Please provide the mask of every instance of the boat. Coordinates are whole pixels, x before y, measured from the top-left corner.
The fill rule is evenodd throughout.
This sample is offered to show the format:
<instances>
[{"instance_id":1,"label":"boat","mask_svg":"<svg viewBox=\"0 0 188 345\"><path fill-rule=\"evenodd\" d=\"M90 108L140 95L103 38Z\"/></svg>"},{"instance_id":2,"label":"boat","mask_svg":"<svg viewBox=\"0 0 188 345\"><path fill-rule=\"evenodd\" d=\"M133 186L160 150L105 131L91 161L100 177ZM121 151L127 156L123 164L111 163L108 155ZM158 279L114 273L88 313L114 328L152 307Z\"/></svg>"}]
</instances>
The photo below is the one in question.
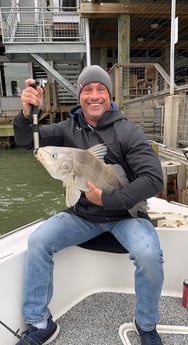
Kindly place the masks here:
<instances>
[{"instance_id":1,"label":"boat","mask_svg":"<svg viewBox=\"0 0 188 345\"><path fill-rule=\"evenodd\" d=\"M134 266L129 259L128 254L120 249L114 252L110 249L97 247L97 243L67 248L54 255L55 266L54 275L54 294L50 306L54 318L61 326L60 334L52 345L89 345L131 345L140 344L138 336L135 331L133 322L134 310ZM188 207L157 198L150 198L148 202L150 216L156 227L164 254L164 282L161 299L161 318L157 326L165 345L183 345L188 344L188 327L187 308L183 307L182 303L183 281L188 278L188 252L187 248L188 240ZM24 264L28 237L44 220L40 219L0 237L0 270L1 274L0 293L0 336L2 345L15 345L24 327L21 312L23 288Z\"/></svg>"}]
</instances>

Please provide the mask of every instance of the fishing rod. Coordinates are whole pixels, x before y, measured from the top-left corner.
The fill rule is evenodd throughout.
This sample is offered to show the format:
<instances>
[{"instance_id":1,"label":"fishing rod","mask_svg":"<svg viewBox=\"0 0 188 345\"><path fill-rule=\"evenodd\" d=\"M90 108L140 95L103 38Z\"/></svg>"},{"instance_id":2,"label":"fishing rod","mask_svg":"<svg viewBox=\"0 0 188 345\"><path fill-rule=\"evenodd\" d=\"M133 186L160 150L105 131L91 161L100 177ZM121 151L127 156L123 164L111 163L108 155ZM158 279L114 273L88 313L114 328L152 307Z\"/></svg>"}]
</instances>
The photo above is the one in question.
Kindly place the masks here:
<instances>
[{"instance_id":1,"label":"fishing rod","mask_svg":"<svg viewBox=\"0 0 188 345\"><path fill-rule=\"evenodd\" d=\"M33 124L33 132L34 148L34 152L38 152L37 151L39 148L39 135L38 120L39 110L37 106L31 105L30 112L30 118L32 118ZM35 83L31 85L32 87L36 89L39 85L36 81Z\"/></svg>"},{"instance_id":2,"label":"fishing rod","mask_svg":"<svg viewBox=\"0 0 188 345\"><path fill-rule=\"evenodd\" d=\"M16 332L13 330L7 325L2 321L0 319L0 324L4 327L15 336L20 340L22 340L22 342L26 345L30 345L30 343L29 343L25 340L24 340L22 335L19 335L19 328ZM39 343L34 340L32 340L32 343L35 345L39 345L42 343Z\"/></svg>"},{"instance_id":3,"label":"fishing rod","mask_svg":"<svg viewBox=\"0 0 188 345\"><path fill-rule=\"evenodd\" d=\"M33 131L34 147L34 152L38 152L37 151L39 148L39 137L38 120L38 107L34 106L32 106L32 110L30 111L32 111L33 125Z\"/></svg>"}]
</instances>

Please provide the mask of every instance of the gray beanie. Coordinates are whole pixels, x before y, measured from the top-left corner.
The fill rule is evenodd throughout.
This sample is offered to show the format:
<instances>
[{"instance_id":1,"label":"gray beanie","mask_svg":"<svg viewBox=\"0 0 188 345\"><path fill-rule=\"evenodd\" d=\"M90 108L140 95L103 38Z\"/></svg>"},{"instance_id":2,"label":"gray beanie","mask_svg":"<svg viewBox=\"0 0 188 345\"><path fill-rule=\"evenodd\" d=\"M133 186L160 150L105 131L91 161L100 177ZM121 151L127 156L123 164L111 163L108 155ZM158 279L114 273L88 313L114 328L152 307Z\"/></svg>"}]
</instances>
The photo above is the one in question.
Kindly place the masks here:
<instances>
[{"instance_id":1,"label":"gray beanie","mask_svg":"<svg viewBox=\"0 0 188 345\"><path fill-rule=\"evenodd\" d=\"M92 65L84 68L78 78L77 85L77 90L78 98L79 100L80 93L83 87L88 84L91 83L100 83L104 85L105 85L108 90L111 99L112 95L112 85L111 80L108 74L104 69L97 65Z\"/></svg>"}]
</instances>

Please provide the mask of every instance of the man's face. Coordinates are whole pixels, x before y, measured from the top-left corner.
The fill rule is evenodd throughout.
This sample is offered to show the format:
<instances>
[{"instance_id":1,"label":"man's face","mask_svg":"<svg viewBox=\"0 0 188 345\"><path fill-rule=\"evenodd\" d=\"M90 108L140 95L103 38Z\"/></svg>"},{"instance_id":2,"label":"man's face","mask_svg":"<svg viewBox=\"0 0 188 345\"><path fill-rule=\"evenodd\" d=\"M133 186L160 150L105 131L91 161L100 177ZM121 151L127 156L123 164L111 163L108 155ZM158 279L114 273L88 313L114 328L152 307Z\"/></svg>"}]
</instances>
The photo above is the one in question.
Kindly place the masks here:
<instances>
[{"instance_id":1,"label":"man's face","mask_svg":"<svg viewBox=\"0 0 188 345\"><path fill-rule=\"evenodd\" d=\"M81 105L84 116L84 117L88 123L95 126L98 122L102 116L104 112L108 111L110 108L110 97L109 93L107 89L103 84L99 83L92 83L85 85L82 89L80 95L80 105Z\"/></svg>"}]
</instances>

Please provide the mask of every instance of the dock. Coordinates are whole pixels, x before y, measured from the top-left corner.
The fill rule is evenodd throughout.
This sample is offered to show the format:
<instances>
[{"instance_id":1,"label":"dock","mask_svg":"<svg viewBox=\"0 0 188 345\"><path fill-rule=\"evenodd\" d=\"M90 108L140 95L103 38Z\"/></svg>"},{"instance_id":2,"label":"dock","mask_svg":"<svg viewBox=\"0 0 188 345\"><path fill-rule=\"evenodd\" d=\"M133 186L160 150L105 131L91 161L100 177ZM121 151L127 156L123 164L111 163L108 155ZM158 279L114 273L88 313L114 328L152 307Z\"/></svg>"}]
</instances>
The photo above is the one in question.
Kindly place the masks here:
<instances>
[{"instance_id":1,"label":"dock","mask_svg":"<svg viewBox=\"0 0 188 345\"><path fill-rule=\"evenodd\" d=\"M13 125L11 124L2 124L4 125L0 125L0 149L6 149L14 147L15 143L14 142L14 132Z\"/></svg>"}]
</instances>

